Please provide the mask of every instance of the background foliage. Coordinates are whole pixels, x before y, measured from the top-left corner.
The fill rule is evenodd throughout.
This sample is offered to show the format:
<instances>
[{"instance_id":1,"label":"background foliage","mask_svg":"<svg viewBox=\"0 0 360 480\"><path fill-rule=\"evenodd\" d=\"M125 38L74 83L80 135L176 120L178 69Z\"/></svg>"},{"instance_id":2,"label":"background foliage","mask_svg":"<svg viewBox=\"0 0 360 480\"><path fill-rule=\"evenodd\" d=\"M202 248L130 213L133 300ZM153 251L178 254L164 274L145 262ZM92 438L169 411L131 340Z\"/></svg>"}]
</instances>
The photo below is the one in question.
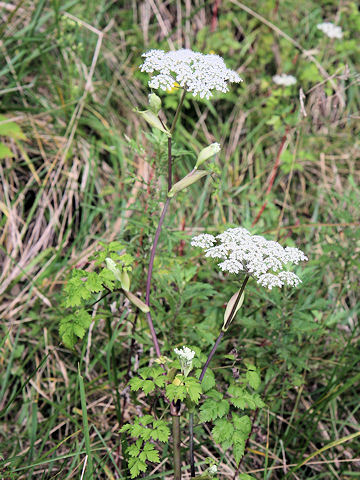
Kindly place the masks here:
<instances>
[{"instance_id":1,"label":"background foliage","mask_svg":"<svg viewBox=\"0 0 360 480\"><path fill-rule=\"evenodd\" d=\"M146 367L154 356L146 320L119 291L88 308L84 320L90 331L77 331L83 339L72 352L60 343L59 326L71 313L63 295L75 266L90 275L97 268L93 257L102 242L120 241L132 259L132 291L141 297L150 249L166 187L166 138L151 131L132 110L147 106L147 76L138 70L145 49L188 47L205 53L216 52L243 77L244 82L210 101L187 98L174 146L175 180L181 179L194 166L196 154L206 144L217 141L224 147L216 160L219 177L198 183L176 197L168 214L155 267L153 303L163 353L170 355L172 347L187 344L207 353L222 323L225 303L239 287L233 278L220 274L211 262L202 260L189 245L190 234L205 231L213 234L235 224L304 250L311 260L302 273L303 286L295 291L264 291L250 281L242 311L229 330L211 366L220 379L217 388L222 396L233 378L246 373L246 362L256 364L262 376L261 393L266 405L255 418L255 427L239 471L261 479L350 479L358 475L360 464L359 441L348 437L359 432L359 367L358 282L360 178L359 109L360 12L356 1L236 1L124 1L22 1L1 3L0 119L1 300L0 381L0 472L4 478L80 478L85 458L91 458L98 478L128 478L123 457L128 446L120 428L134 416L159 408L146 402L142 393L130 391L129 382L139 368ZM233 454L216 446L209 436L217 417L208 400L196 429L196 459L201 465L209 455L219 462L219 478L234 478L238 463ZM315 26L322 21L337 21L345 31L343 40L328 40ZM151 478L171 478L171 452L157 443L162 465L153 471ZM271 76L284 72L295 75L299 83L292 87L276 87ZM178 91L162 95L165 114L170 122L178 101ZM182 440L187 446L186 423Z\"/></svg>"}]
</instances>

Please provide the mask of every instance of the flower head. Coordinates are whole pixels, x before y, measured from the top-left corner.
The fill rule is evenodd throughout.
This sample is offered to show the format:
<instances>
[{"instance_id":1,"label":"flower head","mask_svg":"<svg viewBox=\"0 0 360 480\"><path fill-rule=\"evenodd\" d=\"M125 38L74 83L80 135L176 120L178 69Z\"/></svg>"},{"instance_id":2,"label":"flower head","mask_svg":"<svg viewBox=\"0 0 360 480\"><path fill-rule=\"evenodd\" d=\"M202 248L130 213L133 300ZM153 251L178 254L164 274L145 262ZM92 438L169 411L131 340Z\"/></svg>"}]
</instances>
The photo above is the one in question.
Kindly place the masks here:
<instances>
[{"instance_id":1,"label":"flower head","mask_svg":"<svg viewBox=\"0 0 360 480\"><path fill-rule=\"evenodd\" d=\"M186 376L189 374L192 368L192 361L196 353L189 348L185 346L180 349L175 348L174 351L175 353L178 357L180 362L182 373Z\"/></svg>"},{"instance_id":2,"label":"flower head","mask_svg":"<svg viewBox=\"0 0 360 480\"><path fill-rule=\"evenodd\" d=\"M205 252L205 256L222 260L218 265L222 271L235 274L244 273L253 277L257 280L257 283L269 289L276 286L279 287L286 285L294 287L301 283L300 278L295 274L284 269L289 264L297 264L308 259L302 251L294 247L288 247L284 248L277 242L268 240L261 236L257 235L251 235L249 231L241 227L236 228L231 228L216 236L207 234L203 234L193 237L190 245L202 248Z\"/></svg>"},{"instance_id":3,"label":"flower head","mask_svg":"<svg viewBox=\"0 0 360 480\"><path fill-rule=\"evenodd\" d=\"M276 83L277 85L286 86L290 86L296 84L297 81L295 77L291 75L288 75L284 73L280 74L279 74L272 77L275 84Z\"/></svg>"},{"instance_id":4,"label":"flower head","mask_svg":"<svg viewBox=\"0 0 360 480\"><path fill-rule=\"evenodd\" d=\"M326 35L330 38L336 38L340 39L343 37L343 33L341 27L337 26L330 22L323 22L325 23L318 24L317 27L320 30Z\"/></svg>"},{"instance_id":5,"label":"flower head","mask_svg":"<svg viewBox=\"0 0 360 480\"><path fill-rule=\"evenodd\" d=\"M210 98L215 90L223 92L228 92L228 82L233 82L238 83L242 81L239 75L234 71L227 68L222 57L210 54L206 55L187 49L182 49L175 51L164 52L163 50L157 50L153 49L143 54L145 58L144 62L141 66L141 71L149 73L159 72L152 77L148 84L150 88L166 90L170 89L177 83L183 88L190 92L195 96L199 94L201 98Z\"/></svg>"}]
</instances>

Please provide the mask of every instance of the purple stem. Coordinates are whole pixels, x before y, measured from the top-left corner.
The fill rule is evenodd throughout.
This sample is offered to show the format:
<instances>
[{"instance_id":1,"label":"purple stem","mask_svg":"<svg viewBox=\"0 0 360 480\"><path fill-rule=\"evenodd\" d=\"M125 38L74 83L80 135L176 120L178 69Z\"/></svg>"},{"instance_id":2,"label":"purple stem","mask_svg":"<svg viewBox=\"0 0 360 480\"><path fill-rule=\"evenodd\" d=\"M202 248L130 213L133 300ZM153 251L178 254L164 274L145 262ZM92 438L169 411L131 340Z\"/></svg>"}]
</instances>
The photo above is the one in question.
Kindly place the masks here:
<instances>
[{"instance_id":1,"label":"purple stem","mask_svg":"<svg viewBox=\"0 0 360 480\"><path fill-rule=\"evenodd\" d=\"M166 213L171 199L167 197L160 217L158 226L155 235L150 257L146 285L146 305L150 306L150 295L152 275L154 260L158 242ZM147 319L152 338L157 356L160 357L161 355L159 344L150 311L147 314ZM170 136L168 139L168 191L170 191L172 184L172 139ZM170 132L173 133L185 98L186 91L184 89L178 106L175 115Z\"/></svg>"},{"instance_id":2,"label":"purple stem","mask_svg":"<svg viewBox=\"0 0 360 480\"><path fill-rule=\"evenodd\" d=\"M150 257L150 260L148 270L146 286L146 305L150 306L150 294L152 274L155 255L158 242L164 220L169 204L171 198L167 198L162 211L157 229L155 235ZM155 348L157 356L160 357L161 355L160 349L157 337L150 312L147 313L147 319L150 330Z\"/></svg>"},{"instance_id":3,"label":"purple stem","mask_svg":"<svg viewBox=\"0 0 360 480\"><path fill-rule=\"evenodd\" d=\"M201 374L199 378L200 383L201 383L205 375L207 369L211 360L214 355L219 344L221 340L224 335L224 331L221 331L207 359L202 370Z\"/></svg>"}]
</instances>

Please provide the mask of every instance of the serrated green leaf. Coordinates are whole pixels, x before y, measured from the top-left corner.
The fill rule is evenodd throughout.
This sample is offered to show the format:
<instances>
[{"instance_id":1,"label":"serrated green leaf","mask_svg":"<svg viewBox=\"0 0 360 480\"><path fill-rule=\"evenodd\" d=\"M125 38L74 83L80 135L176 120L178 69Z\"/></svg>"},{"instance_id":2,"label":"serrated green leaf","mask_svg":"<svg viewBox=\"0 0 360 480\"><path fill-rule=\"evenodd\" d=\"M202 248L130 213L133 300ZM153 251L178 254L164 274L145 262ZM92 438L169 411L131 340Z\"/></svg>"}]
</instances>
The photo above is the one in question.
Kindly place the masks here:
<instances>
[{"instance_id":1,"label":"serrated green leaf","mask_svg":"<svg viewBox=\"0 0 360 480\"><path fill-rule=\"evenodd\" d=\"M171 401L184 400L187 394L187 390L185 386L186 385L176 385L172 384L168 384L166 387L166 394L167 398Z\"/></svg>"},{"instance_id":2,"label":"serrated green leaf","mask_svg":"<svg viewBox=\"0 0 360 480\"><path fill-rule=\"evenodd\" d=\"M215 377L213 372L211 369L207 369L207 370L201 383L202 389L204 393L208 391L214 387L215 385ZM199 378L201 373L202 369L197 369L195 373L196 378Z\"/></svg>"},{"instance_id":3,"label":"serrated green leaf","mask_svg":"<svg viewBox=\"0 0 360 480\"><path fill-rule=\"evenodd\" d=\"M239 475L239 480L256 480L255 478L247 474L244 473Z\"/></svg>"},{"instance_id":4,"label":"serrated green leaf","mask_svg":"<svg viewBox=\"0 0 360 480\"><path fill-rule=\"evenodd\" d=\"M159 456L159 452L156 450L155 449L154 445L150 443L145 443L143 450L143 453L145 453L146 457L147 460L151 462L157 463L160 461Z\"/></svg>"},{"instance_id":5,"label":"serrated green leaf","mask_svg":"<svg viewBox=\"0 0 360 480\"><path fill-rule=\"evenodd\" d=\"M113 272L106 268L104 268L99 272L99 276L103 285L104 285L111 290L115 289L114 288L115 283L116 279Z\"/></svg>"},{"instance_id":6,"label":"serrated green leaf","mask_svg":"<svg viewBox=\"0 0 360 480\"><path fill-rule=\"evenodd\" d=\"M160 377L158 377L154 379L154 381L155 385L159 387L163 387L164 386L166 381L166 377L164 376Z\"/></svg>"},{"instance_id":7,"label":"serrated green leaf","mask_svg":"<svg viewBox=\"0 0 360 480\"><path fill-rule=\"evenodd\" d=\"M133 444L127 448L127 453L132 457L137 457L139 455L140 451L140 449L136 443L134 444Z\"/></svg>"},{"instance_id":8,"label":"serrated green leaf","mask_svg":"<svg viewBox=\"0 0 360 480\"><path fill-rule=\"evenodd\" d=\"M92 321L91 316L84 310L79 310L65 317L60 320L59 333L65 346L72 349L75 345L78 338L82 339L86 331L89 327Z\"/></svg>"},{"instance_id":9,"label":"serrated green leaf","mask_svg":"<svg viewBox=\"0 0 360 480\"><path fill-rule=\"evenodd\" d=\"M247 438L247 437L251 431L251 422L250 417L246 415L240 416L234 413L233 412L232 417L235 429L239 431Z\"/></svg>"},{"instance_id":10,"label":"serrated green leaf","mask_svg":"<svg viewBox=\"0 0 360 480\"><path fill-rule=\"evenodd\" d=\"M206 422L214 420L218 417L217 412L217 403L216 401L211 399L207 399L201 406L200 408L200 412L199 416L201 423Z\"/></svg>"},{"instance_id":11,"label":"serrated green leaf","mask_svg":"<svg viewBox=\"0 0 360 480\"><path fill-rule=\"evenodd\" d=\"M166 424L163 420L155 420L153 424L153 430L152 437L154 440L158 440L162 442L167 442L170 434L170 431Z\"/></svg>"},{"instance_id":12,"label":"serrated green leaf","mask_svg":"<svg viewBox=\"0 0 360 480\"><path fill-rule=\"evenodd\" d=\"M140 416L138 420L142 425L146 426L153 422L154 421L154 417L151 415L145 415L141 417Z\"/></svg>"},{"instance_id":13,"label":"serrated green leaf","mask_svg":"<svg viewBox=\"0 0 360 480\"><path fill-rule=\"evenodd\" d=\"M136 478L140 473L141 472L145 472L147 468L147 466L145 462L140 460L138 457L133 457L129 459L128 465L130 470L131 478Z\"/></svg>"},{"instance_id":14,"label":"serrated green leaf","mask_svg":"<svg viewBox=\"0 0 360 480\"><path fill-rule=\"evenodd\" d=\"M196 404L198 403L202 392L202 388L200 382L196 379L193 377L188 377L184 379L185 387L186 385L187 392L191 400Z\"/></svg>"},{"instance_id":15,"label":"serrated green leaf","mask_svg":"<svg viewBox=\"0 0 360 480\"><path fill-rule=\"evenodd\" d=\"M220 418L228 414L230 406L228 400L222 399L218 404L218 415Z\"/></svg>"},{"instance_id":16,"label":"serrated green leaf","mask_svg":"<svg viewBox=\"0 0 360 480\"><path fill-rule=\"evenodd\" d=\"M247 405L247 404L243 398L240 398L234 397L230 399L230 401L236 408L245 409Z\"/></svg>"},{"instance_id":17,"label":"serrated green leaf","mask_svg":"<svg viewBox=\"0 0 360 480\"><path fill-rule=\"evenodd\" d=\"M227 400L222 400L218 401L211 399L207 399L203 404L200 409L200 418L201 422L204 422L214 420L217 418L221 418L229 412L229 404Z\"/></svg>"},{"instance_id":18,"label":"serrated green leaf","mask_svg":"<svg viewBox=\"0 0 360 480\"><path fill-rule=\"evenodd\" d=\"M137 377L133 377L129 382L131 390L133 391L137 391L138 390L142 387L143 381L141 378Z\"/></svg>"},{"instance_id":19,"label":"serrated green leaf","mask_svg":"<svg viewBox=\"0 0 360 480\"><path fill-rule=\"evenodd\" d=\"M120 428L119 432L125 432L131 430L132 426L132 425L128 423L128 424L123 425L121 429Z\"/></svg>"},{"instance_id":20,"label":"serrated green leaf","mask_svg":"<svg viewBox=\"0 0 360 480\"><path fill-rule=\"evenodd\" d=\"M222 393L214 389L207 392L207 396L215 400L219 401L223 399L223 395Z\"/></svg>"},{"instance_id":21,"label":"serrated green leaf","mask_svg":"<svg viewBox=\"0 0 360 480\"><path fill-rule=\"evenodd\" d=\"M253 399L256 405L256 407L261 408L265 407L265 404L261 398L259 394L255 394L254 396L253 394Z\"/></svg>"},{"instance_id":22,"label":"serrated green leaf","mask_svg":"<svg viewBox=\"0 0 360 480\"><path fill-rule=\"evenodd\" d=\"M65 298L65 307L70 307L79 306L91 297L91 293L86 286L87 272L80 270L74 270L71 277L68 281L64 288Z\"/></svg>"},{"instance_id":23,"label":"serrated green leaf","mask_svg":"<svg viewBox=\"0 0 360 480\"><path fill-rule=\"evenodd\" d=\"M143 438L143 431L147 429L138 423L134 423L136 424L133 424L131 429L130 432L133 437L139 437Z\"/></svg>"},{"instance_id":24,"label":"serrated green leaf","mask_svg":"<svg viewBox=\"0 0 360 480\"><path fill-rule=\"evenodd\" d=\"M246 373L246 378L249 384L252 388L256 390L259 388L261 381L260 376L257 371L249 370Z\"/></svg>"},{"instance_id":25,"label":"serrated green leaf","mask_svg":"<svg viewBox=\"0 0 360 480\"><path fill-rule=\"evenodd\" d=\"M153 381L149 380L145 380L143 381L142 390L143 390L145 394L147 394L155 390L155 385Z\"/></svg>"},{"instance_id":26,"label":"serrated green leaf","mask_svg":"<svg viewBox=\"0 0 360 480\"><path fill-rule=\"evenodd\" d=\"M235 443L234 441L233 449L233 453L236 463L239 463L244 454L245 448L245 440L241 440L243 439L240 440Z\"/></svg>"},{"instance_id":27,"label":"serrated green leaf","mask_svg":"<svg viewBox=\"0 0 360 480\"><path fill-rule=\"evenodd\" d=\"M85 333L85 328L80 325L76 324L74 324L73 327L73 333L78 337L81 339L82 339Z\"/></svg>"},{"instance_id":28,"label":"serrated green leaf","mask_svg":"<svg viewBox=\"0 0 360 480\"><path fill-rule=\"evenodd\" d=\"M101 291L105 289L104 288L102 284L101 277L95 272L90 272L87 277L87 279L85 283L85 287L91 292L92 292L96 293Z\"/></svg>"},{"instance_id":29,"label":"serrated green leaf","mask_svg":"<svg viewBox=\"0 0 360 480\"><path fill-rule=\"evenodd\" d=\"M232 438L234 430L232 423L227 420L223 418L219 419L214 422L214 427L212 431L212 434L216 443L218 443L222 444L225 442L231 442L230 445L232 444Z\"/></svg>"}]
</instances>

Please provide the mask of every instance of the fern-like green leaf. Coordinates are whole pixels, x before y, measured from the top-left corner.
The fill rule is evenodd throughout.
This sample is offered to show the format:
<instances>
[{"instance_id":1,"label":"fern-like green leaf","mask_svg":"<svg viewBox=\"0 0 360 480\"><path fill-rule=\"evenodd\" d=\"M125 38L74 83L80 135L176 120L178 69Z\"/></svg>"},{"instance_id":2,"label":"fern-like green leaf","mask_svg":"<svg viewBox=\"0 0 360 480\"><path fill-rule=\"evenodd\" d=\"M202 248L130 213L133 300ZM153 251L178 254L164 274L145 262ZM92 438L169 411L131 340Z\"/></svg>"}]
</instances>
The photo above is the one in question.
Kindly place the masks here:
<instances>
[{"instance_id":1,"label":"fern-like green leaf","mask_svg":"<svg viewBox=\"0 0 360 480\"><path fill-rule=\"evenodd\" d=\"M84 336L92 321L91 317L85 310L81 309L72 314L65 317L60 320L59 333L62 340L65 346L72 349L75 345L78 339L82 339Z\"/></svg>"}]
</instances>

